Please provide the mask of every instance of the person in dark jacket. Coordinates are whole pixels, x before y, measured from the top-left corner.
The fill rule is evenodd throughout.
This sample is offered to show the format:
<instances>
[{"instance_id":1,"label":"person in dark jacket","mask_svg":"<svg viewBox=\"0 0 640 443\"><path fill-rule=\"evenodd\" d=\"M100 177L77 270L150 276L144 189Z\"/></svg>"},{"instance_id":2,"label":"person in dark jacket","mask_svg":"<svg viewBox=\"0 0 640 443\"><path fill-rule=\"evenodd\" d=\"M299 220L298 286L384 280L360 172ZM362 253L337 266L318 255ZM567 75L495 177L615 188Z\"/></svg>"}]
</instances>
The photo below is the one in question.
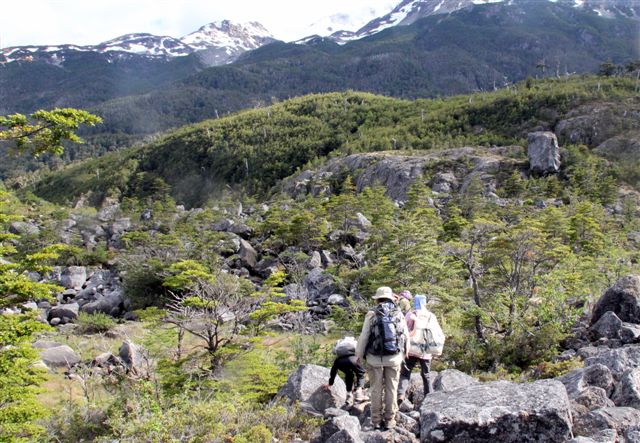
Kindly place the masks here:
<instances>
[{"instance_id":1,"label":"person in dark jacket","mask_svg":"<svg viewBox=\"0 0 640 443\"><path fill-rule=\"evenodd\" d=\"M326 389L330 389L334 382L338 371L340 371L344 374L347 393L347 404L352 404L354 401L354 396L353 389L355 380L355 401L360 402L368 400L363 391L365 380L365 369L362 365L358 363L354 353L349 355L339 356L335 359L331 369L329 383L324 385Z\"/></svg>"}]
</instances>

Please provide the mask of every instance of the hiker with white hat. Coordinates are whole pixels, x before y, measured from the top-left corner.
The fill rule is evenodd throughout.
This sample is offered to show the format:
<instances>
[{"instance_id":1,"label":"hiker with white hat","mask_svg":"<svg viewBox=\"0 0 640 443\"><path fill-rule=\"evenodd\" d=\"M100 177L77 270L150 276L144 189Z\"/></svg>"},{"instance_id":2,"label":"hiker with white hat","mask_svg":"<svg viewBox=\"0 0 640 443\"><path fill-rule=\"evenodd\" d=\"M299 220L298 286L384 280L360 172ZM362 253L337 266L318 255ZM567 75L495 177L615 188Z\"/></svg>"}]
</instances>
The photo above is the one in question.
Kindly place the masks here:
<instances>
[{"instance_id":1,"label":"hiker with white hat","mask_svg":"<svg viewBox=\"0 0 640 443\"><path fill-rule=\"evenodd\" d=\"M401 366L408 351L409 335L404 315L394 302L394 294L390 287L379 287L372 298L377 302L376 307L368 312L365 317L363 327L357 344L356 355L359 361L366 360L370 383L371 411L371 422L374 428L384 430L392 428L396 425L396 415L398 408L396 398Z\"/></svg>"}]
</instances>

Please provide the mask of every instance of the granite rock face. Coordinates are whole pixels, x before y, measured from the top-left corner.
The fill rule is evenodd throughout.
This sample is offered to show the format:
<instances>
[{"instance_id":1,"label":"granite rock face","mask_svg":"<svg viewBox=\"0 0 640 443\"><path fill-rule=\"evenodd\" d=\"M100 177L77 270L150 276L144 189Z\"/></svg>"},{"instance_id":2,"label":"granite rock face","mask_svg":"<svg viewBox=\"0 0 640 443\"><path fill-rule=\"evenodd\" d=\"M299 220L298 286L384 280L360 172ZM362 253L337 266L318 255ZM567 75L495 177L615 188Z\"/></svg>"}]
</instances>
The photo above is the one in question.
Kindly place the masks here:
<instances>
[{"instance_id":1,"label":"granite rock face","mask_svg":"<svg viewBox=\"0 0 640 443\"><path fill-rule=\"evenodd\" d=\"M571 433L571 405L564 386L560 382L553 380L543 380L532 383L520 384L503 381L481 384L472 384L451 392L437 392L426 397L421 408L421 439L422 443L441 442L465 443L470 442L556 442L569 440Z\"/></svg>"}]
</instances>

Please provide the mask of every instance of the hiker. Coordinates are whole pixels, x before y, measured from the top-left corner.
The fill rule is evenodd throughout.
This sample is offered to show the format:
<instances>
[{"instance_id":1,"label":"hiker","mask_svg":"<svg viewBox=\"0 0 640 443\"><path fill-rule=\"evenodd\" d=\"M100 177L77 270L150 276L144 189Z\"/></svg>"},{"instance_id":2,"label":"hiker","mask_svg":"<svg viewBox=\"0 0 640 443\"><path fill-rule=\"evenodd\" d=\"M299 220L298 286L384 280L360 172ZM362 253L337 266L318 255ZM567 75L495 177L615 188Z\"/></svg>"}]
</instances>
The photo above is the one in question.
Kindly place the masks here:
<instances>
[{"instance_id":1,"label":"hiker","mask_svg":"<svg viewBox=\"0 0 640 443\"><path fill-rule=\"evenodd\" d=\"M324 385L325 389L331 389L338 371L344 372L347 394L346 404L351 406L354 402L361 402L369 400L364 391L364 384L365 368L358 362L355 355L356 347L356 341L354 337L346 337L339 340L334 348L334 353L337 356L331 368L330 377L328 384ZM355 398L353 391L354 383L355 378Z\"/></svg>"},{"instance_id":2,"label":"hiker","mask_svg":"<svg viewBox=\"0 0 640 443\"><path fill-rule=\"evenodd\" d=\"M372 298L378 303L376 307L368 312L365 317L363 327L356 348L356 355L359 362L366 358L366 365L370 383L371 409L371 422L374 429L383 430L392 428L397 424L395 419L398 408L396 401L396 393L398 386L401 365L407 353L407 348L409 340L408 330L404 316L394 302L394 295L390 287L379 287Z\"/></svg>"},{"instance_id":3,"label":"hiker","mask_svg":"<svg viewBox=\"0 0 640 443\"><path fill-rule=\"evenodd\" d=\"M411 299L412 295L410 291L408 290L403 290L398 294L399 298L397 303L403 314L407 314L411 309Z\"/></svg>"},{"instance_id":4,"label":"hiker","mask_svg":"<svg viewBox=\"0 0 640 443\"><path fill-rule=\"evenodd\" d=\"M418 293L413 299L414 309L406 314L406 322L409 330L410 342L408 356L402 366L398 391L398 397L397 401L399 406L404 401L406 392L410 381L411 372L416 365L420 365L423 384L423 390L425 397L430 391L430 386L429 373L433 355L440 355L442 351L442 347L444 343L444 335L440 327L436 316L426 308L427 300L426 296Z\"/></svg>"}]
</instances>

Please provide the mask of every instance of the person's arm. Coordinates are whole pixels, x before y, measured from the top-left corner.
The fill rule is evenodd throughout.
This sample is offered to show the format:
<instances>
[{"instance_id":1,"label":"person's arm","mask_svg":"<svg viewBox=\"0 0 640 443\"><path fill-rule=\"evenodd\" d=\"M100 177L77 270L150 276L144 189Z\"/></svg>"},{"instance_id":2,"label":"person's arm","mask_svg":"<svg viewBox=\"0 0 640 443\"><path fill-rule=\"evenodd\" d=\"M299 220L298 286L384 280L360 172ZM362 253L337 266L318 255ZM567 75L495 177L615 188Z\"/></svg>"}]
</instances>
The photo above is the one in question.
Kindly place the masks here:
<instances>
[{"instance_id":1,"label":"person's arm","mask_svg":"<svg viewBox=\"0 0 640 443\"><path fill-rule=\"evenodd\" d=\"M410 340L410 336L408 327L404 316L402 316L402 321L400 322L404 325L403 330L405 348L404 353L405 357L409 358Z\"/></svg>"},{"instance_id":2,"label":"person's arm","mask_svg":"<svg viewBox=\"0 0 640 443\"><path fill-rule=\"evenodd\" d=\"M335 359L330 372L330 378L328 384L330 386L332 386L334 384L335 378L337 374L338 368L338 359Z\"/></svg>"},{"instance_id":3,"label":"person's arm","mask_svg":"<svg viewBox=\"0 0 640 443\"><path fill-rule=\"evenodd\" d=\"M363 324L362 330L358 340L355 354L357 358L358 363L361 363L363 361L366 350L368 343L371 318L375 314L370 310L366 315Z\"/></svg>"}]
</instances>

